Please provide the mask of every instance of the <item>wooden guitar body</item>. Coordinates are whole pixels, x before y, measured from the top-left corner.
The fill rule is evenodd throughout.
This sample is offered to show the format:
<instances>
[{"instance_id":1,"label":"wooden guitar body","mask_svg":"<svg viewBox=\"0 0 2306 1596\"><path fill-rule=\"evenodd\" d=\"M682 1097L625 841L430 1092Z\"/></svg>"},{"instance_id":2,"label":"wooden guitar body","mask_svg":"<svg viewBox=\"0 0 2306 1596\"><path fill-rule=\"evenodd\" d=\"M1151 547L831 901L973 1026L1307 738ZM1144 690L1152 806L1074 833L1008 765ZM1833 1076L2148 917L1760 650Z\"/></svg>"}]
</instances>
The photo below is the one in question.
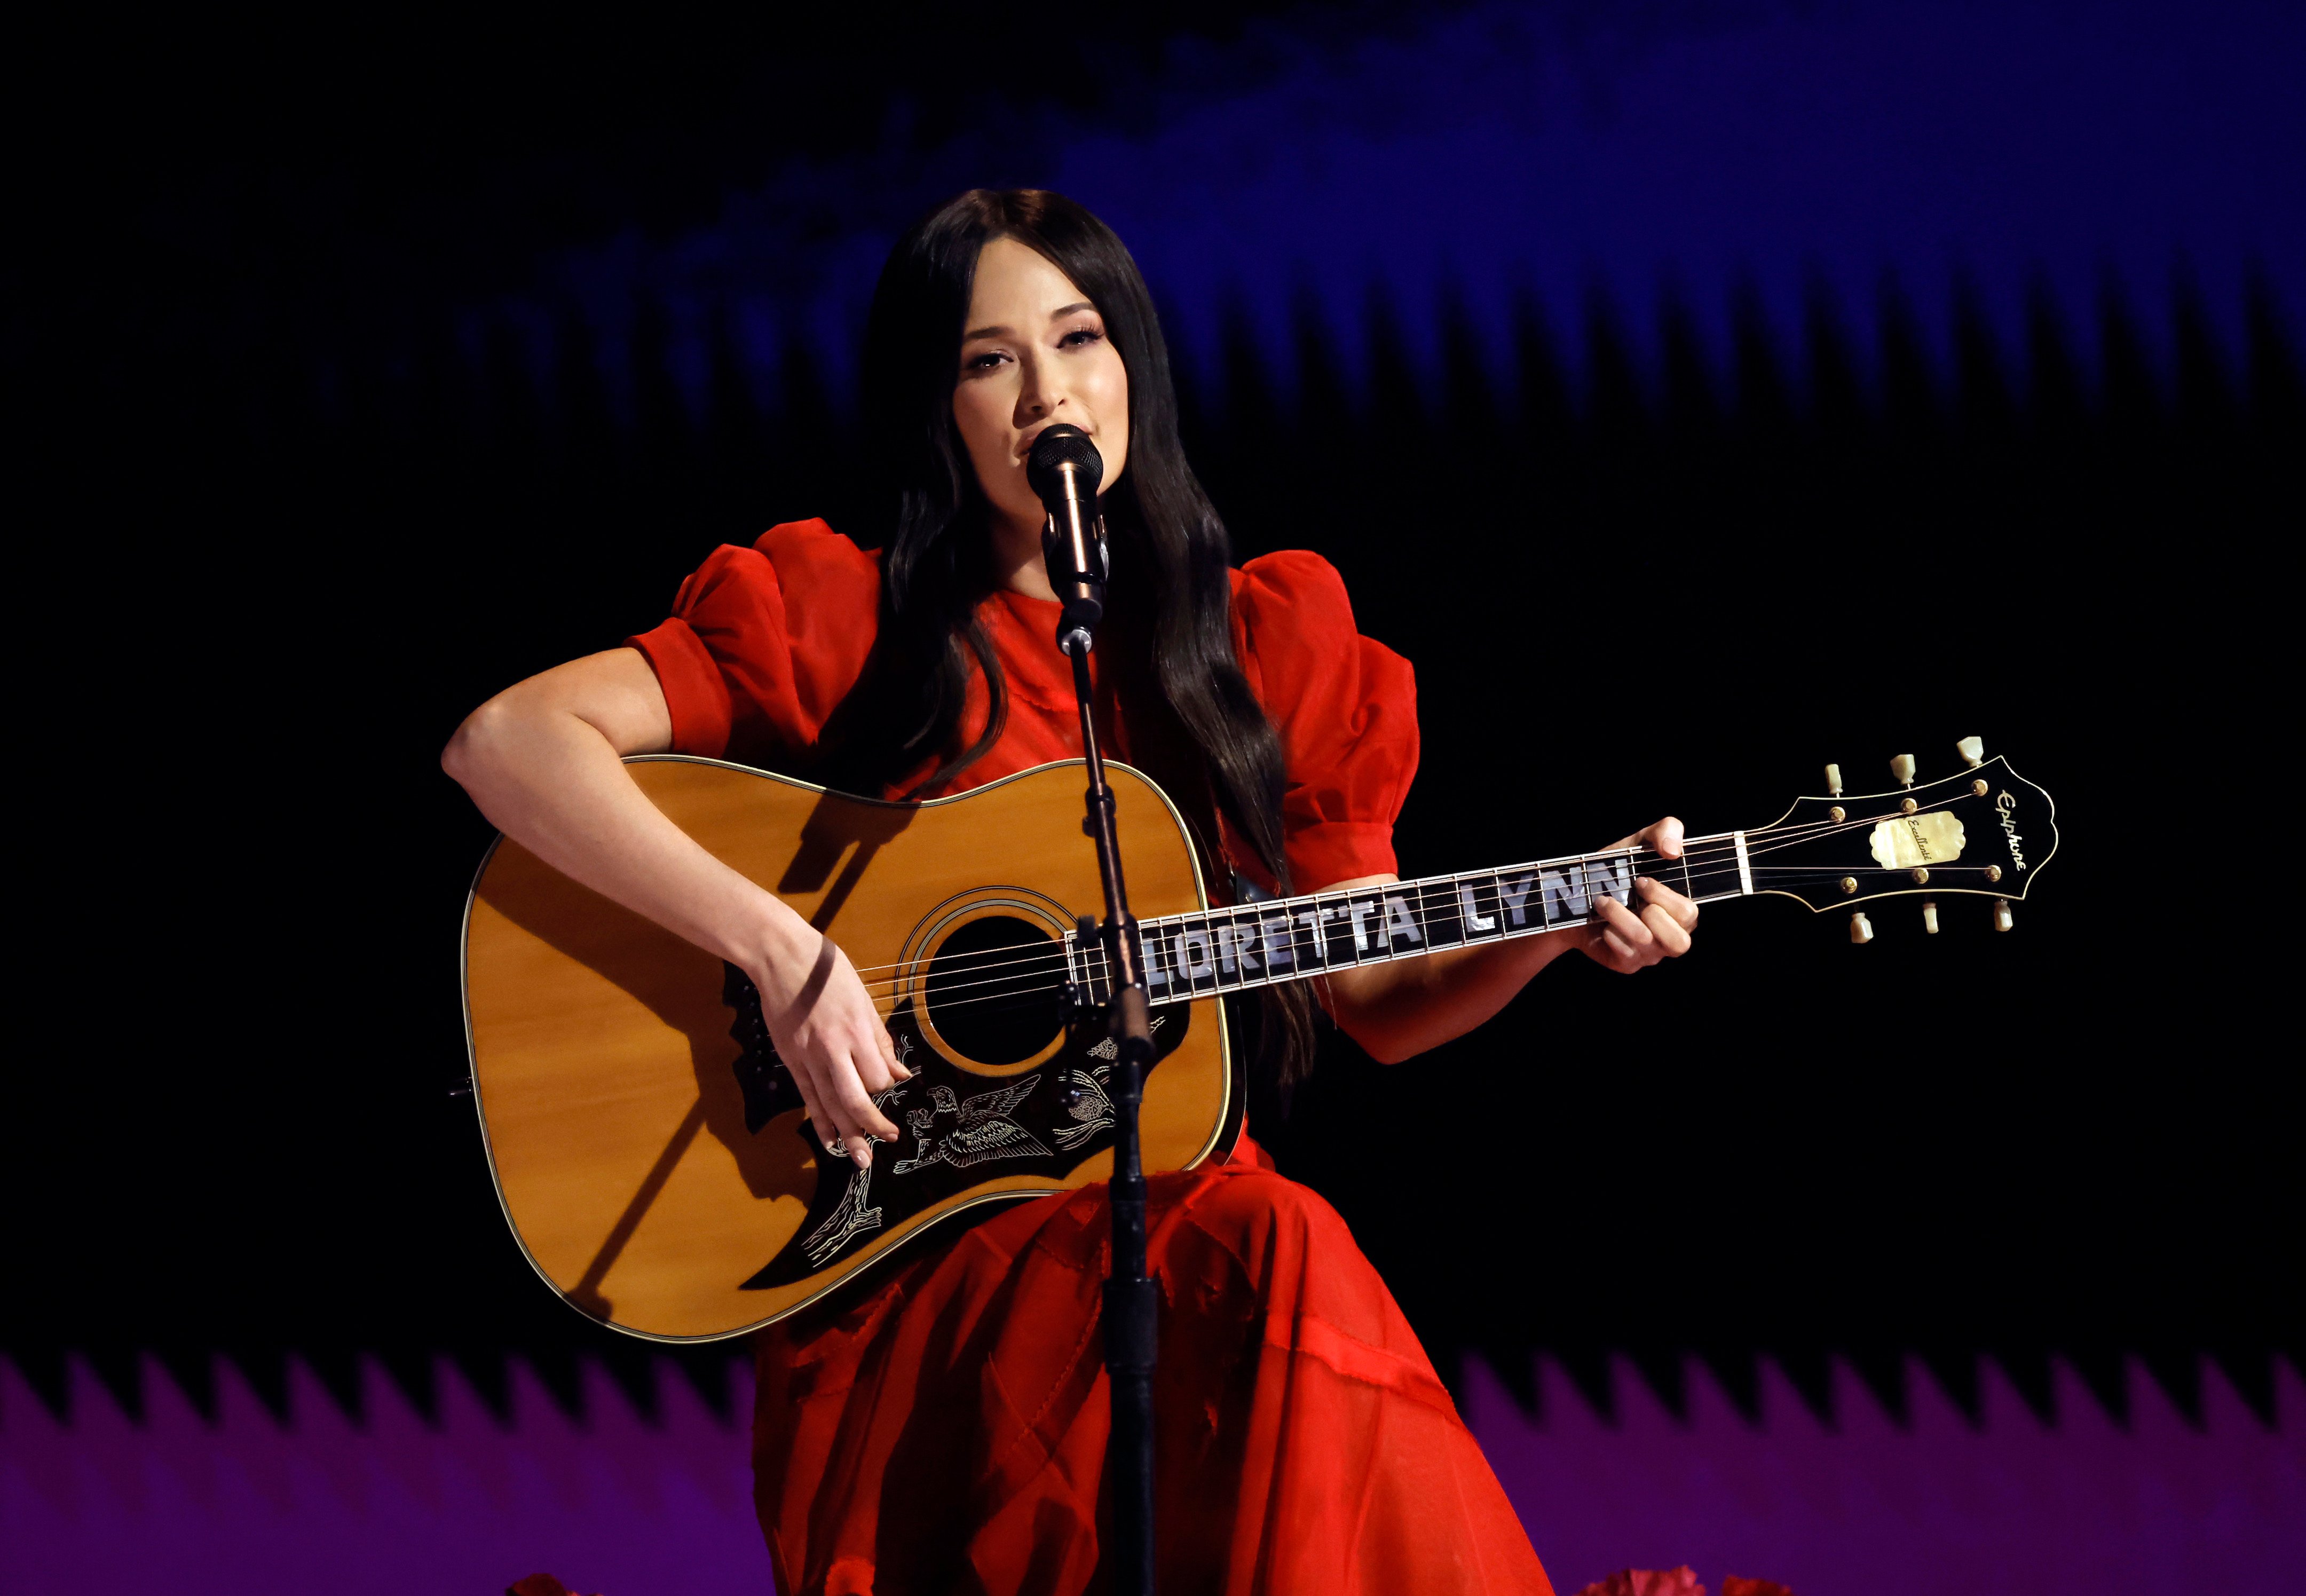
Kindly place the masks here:
<instances>
[{"instance_id":1,"label":"wooden guitar body","mask_svg":"<svg viewBox=\"0 0 2306 1596\"><path fill-rule=\"evenodd\" d=\"M654 755L628 762L639 787L686 832L830 935L855 963L914 1077L875 1099L901 1132L861 1170L821 1152L743 974L571 882L507 841L485 858L466 909L465 996L475 1094L499 1195L525 1256L563 1297L611 1328L671 1342L732 1336L796 1310L942 1222L987 1203L1032 1198L1105 1178L1111 1165L1110 1039L1090 1027L1117 978L1093 935L1082 945L1076 917L1103 908L1094 847L1080 832L1086 770L1077 762L1040 767L958 798L910 806L860 799L721 762ZM1989 899L2001 932L2058 849L2052 798L1969 737L1958 773L1918 783L1911 757L1893 760L1894 791L1846 794L1832 766L1825 796L1801 798L1772 826L1688 838L1670 859L1640 844L1490 868L1210 908L1181 816L1149 780L1109 764L1157 1056L1146 1080L1140 1127L1148 1171L1182 1169L1231 1148L1243 1109L1219 996L1353 968L1587 926L1646 875L1697 902L1772 894L1849 914L1852 942L1874 940L1865 905L1918 895L1924 935L1937 933L1939 900Z\"/></svg>"},{"instance_id":2,"label":"wooden guitar body","mask_svg":"<svg viewBox=\"0 0 2306 1596\"><path fill-rule=\"evenodd\" d=\"M981 1205L1059 1192L1108 1174L1111 1115L1103 1088L1111 1045L1046 995L1078 916L1102 909L1094 849L1080 830L1084 769L1077 763L1044 766L952 798L900 805L853 798L730 764L666 755L628 762L641 789L682 830L730 866L774 892L840 944L877 997L914 1079L880 1100L906 1134L860 1171L823 1154L766 1037L750 983L714 958L563 876L508 840L491 849L472 888L465 925L465 1002L476 1101L499 1198L528 1261L572 1305L613 1328L648 1338L682 1342L733 1336L794 1312L928 1229ZM1214 996L1164 1008L1141 1114L1147 1169L1178 1170L1230 1148L1243 1098L1228 1051L1221 1004ZM1132 904L1141 917L1187 913L1206 906L1199 866L1181 818L1157 787L1127 766L1110 765ZM1040 971L1037 996L1009 977Z\"/></svg>"}]
</instances>

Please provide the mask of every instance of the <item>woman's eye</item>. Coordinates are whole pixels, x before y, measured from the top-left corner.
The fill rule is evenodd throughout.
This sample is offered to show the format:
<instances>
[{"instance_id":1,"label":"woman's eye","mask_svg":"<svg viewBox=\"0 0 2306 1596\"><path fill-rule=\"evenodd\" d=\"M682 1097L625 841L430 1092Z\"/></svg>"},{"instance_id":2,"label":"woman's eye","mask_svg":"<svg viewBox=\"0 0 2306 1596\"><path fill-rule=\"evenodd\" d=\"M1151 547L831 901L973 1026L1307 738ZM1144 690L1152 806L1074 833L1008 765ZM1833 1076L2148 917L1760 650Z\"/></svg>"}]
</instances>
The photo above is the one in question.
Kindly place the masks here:
<instances>
[{"instance_id":1,"label":"woman's eye","mask_svg":"<svg viewBox=\"0 0 2306 1596\"><path fill-rule=\"evenodd\" d=\"M1104 336L1101 330L1092 328L1080 328L1072 330L1064 335L1060 343L1060 347L1078 347L1101 341Z\"/></svg>"},{"instance_id":2,"label":"woman's eye","mask_svg":"<svg viewBox=\"0 0 2306 1596\"><path fill-rule=\"evenodd\" d=\"M963 359L963 372L973 372L989 370L998 364L1004 357L1000 351L988 351Z\"/></svg>"}]
</instances>

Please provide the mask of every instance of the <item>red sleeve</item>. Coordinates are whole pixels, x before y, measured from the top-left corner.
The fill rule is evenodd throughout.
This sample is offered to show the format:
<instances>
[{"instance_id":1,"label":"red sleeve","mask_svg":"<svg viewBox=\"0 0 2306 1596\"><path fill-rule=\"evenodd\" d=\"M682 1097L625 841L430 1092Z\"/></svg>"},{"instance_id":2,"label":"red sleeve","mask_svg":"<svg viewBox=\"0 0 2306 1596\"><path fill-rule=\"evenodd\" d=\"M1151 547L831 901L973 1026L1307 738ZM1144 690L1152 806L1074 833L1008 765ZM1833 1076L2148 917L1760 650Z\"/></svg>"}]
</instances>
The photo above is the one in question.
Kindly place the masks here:
<instances>
[{"instance_id":1,"label":"red sleeve","mask_svg":"<svg viewBox=\"0 0 2306 1596\"><path fill-rule=\"evenodd\" d=\"M1249 680L1280 735L1287 770L1283 807L1285 849L1296 892L1314 891L1343 879L1397 872L1391 832L1416 770L1419 750L1413 671L1404 658L1358 633L1342 579L1329 562L1308 551L1283 551L1256 559L1233 576L1234 620L1237 653Z\"/></svg>"},{"instance_id":2,"label":"red sleeve","mask_svg":"<svg viewBox=\"0 0 2306 1596\"><path fill-rule=\"evenodd\" d=\"M648 658L671 712L673 751L705 756L763 760L813 747L832 712L859 678L876 634L879 592L878 560L819 519L774 526L748 549L722 544L683 583L667 621L626 641Z\"/></svg>"}]
</instances>

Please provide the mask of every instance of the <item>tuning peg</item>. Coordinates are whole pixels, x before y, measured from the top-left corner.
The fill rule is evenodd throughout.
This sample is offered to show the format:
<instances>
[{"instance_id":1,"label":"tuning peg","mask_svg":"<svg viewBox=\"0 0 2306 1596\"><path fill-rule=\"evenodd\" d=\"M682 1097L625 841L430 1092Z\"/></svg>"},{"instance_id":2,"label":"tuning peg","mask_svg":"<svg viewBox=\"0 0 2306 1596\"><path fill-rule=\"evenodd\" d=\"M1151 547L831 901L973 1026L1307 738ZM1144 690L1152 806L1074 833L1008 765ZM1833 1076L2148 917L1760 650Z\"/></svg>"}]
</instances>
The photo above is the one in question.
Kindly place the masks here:
<instances>
[{"instance_id":1,"label":"tuning peg","mask_svg":"<svg viewBox=\"0 0 2306 1596\"><path fill-rule=\"evenodd\" d=\"M1996 898L1994 906L1994 921L1997 932L2007 932L2012 929L2013 920L2010 901L2004 898Z\"/></svg>"},{"instance_id":2,"label":"tuning peg","mask_svg":"<svg viewBox=\"0 0 2306 1596\"><path fill-rule=\"evenodd\" d=\"M1838 764L1829 764L1824 766L1824 772L1828 797L1839 797L1842 795L1843 787Z\"/></svg>"},{"instance_id":3,"label":"tuning peg","mask_svg":"<svg viewBox=\"0 0 2306 1596\"><path fill-rule=\"evenodd\" d=\"M1916 772L1916 762L1911 755L1901 755L1892 757L1890 764L1893 779L1904 786L1911 786Z\"/></svg>"},{"instance_id":4,"label":"tuning peg","mask_svg":"<svg viewBox=\"0 0 2306 1596\"><path fill-rule=\"evenodd\" d=\"M1873 939L1874 934L1866 915L1861 910L1852 912L1849 933L1852 944L1864 945Z\"/></svg>"},{"instance_id":5,"label":"tuning peg","mask_svg":"<svg viewBox=\"0 0 2306 1596\"><path fill-rule=\"evenodd\" d=\"M1978 768L1983 763L1983 740L1975 735L1960 738L1956 745L1957 751L1967 763L1969 768Z\"/></svg>"},{"instance_id":6,"label":"tuning peg","mask_svg":"<svg viewBox=\"0 0 2306 1596\"><path fill-rule=\"evenodd\" d=\"M1937 907L1934 900L1925 900L1921 907L1923 921L1926 933L1933 935L1938 934Z\"/></svg>"}]
</instances>

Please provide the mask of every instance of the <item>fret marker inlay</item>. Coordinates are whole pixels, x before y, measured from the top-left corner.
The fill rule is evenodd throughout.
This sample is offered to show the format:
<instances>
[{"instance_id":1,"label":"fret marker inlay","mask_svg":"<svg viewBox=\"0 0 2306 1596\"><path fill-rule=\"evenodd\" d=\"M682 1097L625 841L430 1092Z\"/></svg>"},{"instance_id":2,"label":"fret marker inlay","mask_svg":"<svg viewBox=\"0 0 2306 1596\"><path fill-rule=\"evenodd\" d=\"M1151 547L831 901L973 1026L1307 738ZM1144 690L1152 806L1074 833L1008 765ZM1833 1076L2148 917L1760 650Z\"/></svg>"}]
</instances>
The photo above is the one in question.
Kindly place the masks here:
<instances>
[{"instance_id":1,"label":"fret marker inlay","mask_svg":"<svg viewBox=\"0 0 2306 1596\"><path fill-rule=\"evenodd\" d=\"M1385 900L1387 913L1383 923L1388 943L1397 938L1414 943L1425 940L1410 911L1406 900L1398 896L1388 896Z\"/></svg>"}]
</instances>

